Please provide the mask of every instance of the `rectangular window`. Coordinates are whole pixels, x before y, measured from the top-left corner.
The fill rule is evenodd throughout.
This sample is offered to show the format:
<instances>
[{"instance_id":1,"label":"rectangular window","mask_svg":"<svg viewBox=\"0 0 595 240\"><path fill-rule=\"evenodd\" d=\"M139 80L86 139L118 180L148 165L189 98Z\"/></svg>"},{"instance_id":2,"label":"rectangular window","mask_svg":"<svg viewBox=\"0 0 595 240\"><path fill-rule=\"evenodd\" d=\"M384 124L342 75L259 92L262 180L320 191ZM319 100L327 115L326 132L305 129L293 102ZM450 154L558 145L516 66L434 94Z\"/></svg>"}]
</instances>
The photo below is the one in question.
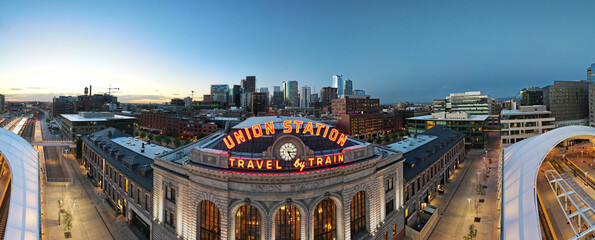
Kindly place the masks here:
<instances>
[{"instance_id":1,"label":"rectangular window","mask_svg":"<svg viewBox=\"0 0 595 240\"><path fill-rule=\"evenodd\" d=\"M149 195L145 195L145 209L146 211L150 211L149 208L150 204L149 199Z\"/></svg>"},{"instance_id":2,"label":"rectangular window","mask_svg":"<svg viewBox=\"0 0 595 240\"><path fill-rule=\"evenodd\" d=\"M386 182L386 191L384 192L388 192L391 191L394 187L394 181L393 177L390 177L385 180Z\"/></svg>"},{"instance_id":3,"label":"rectangular window","mask_svg":"<svg viewBox=\"0 0 595 240\"><path fill-rule=\"evenodd\" d=\"M390 201L386 203L386 216L393 211L394 211L394 200L390 200Z\"/></svg>"}]
</instances>

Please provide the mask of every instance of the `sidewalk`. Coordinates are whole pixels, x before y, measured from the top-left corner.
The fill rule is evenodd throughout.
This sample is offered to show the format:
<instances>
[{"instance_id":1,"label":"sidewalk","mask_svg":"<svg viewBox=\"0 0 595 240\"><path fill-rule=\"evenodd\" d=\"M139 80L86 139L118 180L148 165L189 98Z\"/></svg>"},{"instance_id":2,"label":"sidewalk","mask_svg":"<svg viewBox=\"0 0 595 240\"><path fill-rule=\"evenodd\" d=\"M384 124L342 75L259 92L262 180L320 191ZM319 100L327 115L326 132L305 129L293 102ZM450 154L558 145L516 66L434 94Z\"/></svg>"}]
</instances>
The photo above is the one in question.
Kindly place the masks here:
<instances>
[{"instance_id":1,"label":"sidewalk","mask_svg":"<svg viewBox=\"0 0 595 240\"><path fill-rule=\"evenodd\" d=\"M499 239L501 230L497 228L500 215L498 209L497 188L498 184L497 169L497 160L500 149L498 146L499 142L497 138L490 138L488 158L492 158L492 163L488 165L491 169L486 182L480 177L480 182L487 186L483 203L477 203L479 196L476 195L476 189L478 182L477 171L484 172L485 167L483 159L485 152L481 149L472 149L469 153L462 167L457 170L450 182L445 185L445 194L439 195L429 204L437 206L441 215L439 220L436 226L430 235L429 239L434 239L438 240L447 239L462 239L468 232L469 225L474 224L477 229L478 239ZM473 221L476 216L481 218L479 223ZM470 202L466 199L469 197L472 199Z\"/></svg>"},{"instance_id":2,"label":"sidewalk","mask_svg":"<svg viewBox=\"0 0 595 240\"><path fill-rule=\"evenodd\" d=\"M65 167L73 176L74 185L67 187L55 187L47 186L45 189L45 203L47 211L44 219L42 220L47 228L46 232L48 239L65 239L63 227L58 224L58 215L59 205L58 200L65 198L64 202L63 209L71 209L74 213L73 227L71 231L72 235L72 239L96 240L119 239L138 239L127 224L123 216L115 217L114 212L104 201L105 195L98 189L94 188L86 177L84 169L77 163L72 154L69 154L65 159ZM76 202L74 210L72 202Z\"/></svg>"}]
</instances>

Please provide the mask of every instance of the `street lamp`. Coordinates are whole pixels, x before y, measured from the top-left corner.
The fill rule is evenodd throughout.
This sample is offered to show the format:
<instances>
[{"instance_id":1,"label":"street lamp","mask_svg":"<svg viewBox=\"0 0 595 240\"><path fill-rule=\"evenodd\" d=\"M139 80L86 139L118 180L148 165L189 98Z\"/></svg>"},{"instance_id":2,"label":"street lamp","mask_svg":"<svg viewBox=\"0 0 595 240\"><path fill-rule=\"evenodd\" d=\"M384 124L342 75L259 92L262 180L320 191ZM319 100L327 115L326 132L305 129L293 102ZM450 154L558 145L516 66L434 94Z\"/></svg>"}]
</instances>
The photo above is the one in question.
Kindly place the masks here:
<instances>
[{"instance_id":1,"label":"street lamp","mask_svg":"<svg viewBox=\"0 0 595 240\"><path fill-rule=\"evenodd\" d=\"M478 178L478 185L480 181L480 173L481 173L479 170L477 173L476 171Z\"/></svg>"},{"instance_id":2,"label":"street lamp","mask_svg":"<svg viewBox=\"0 0 595 240\"><path fill-rule=\"evenodd\" d=\"M469 205L468 209L469 209L468 213L470 216L470 205L471 197L467 197L468 203L468 207Z\"/></svg>"}]
</instances>

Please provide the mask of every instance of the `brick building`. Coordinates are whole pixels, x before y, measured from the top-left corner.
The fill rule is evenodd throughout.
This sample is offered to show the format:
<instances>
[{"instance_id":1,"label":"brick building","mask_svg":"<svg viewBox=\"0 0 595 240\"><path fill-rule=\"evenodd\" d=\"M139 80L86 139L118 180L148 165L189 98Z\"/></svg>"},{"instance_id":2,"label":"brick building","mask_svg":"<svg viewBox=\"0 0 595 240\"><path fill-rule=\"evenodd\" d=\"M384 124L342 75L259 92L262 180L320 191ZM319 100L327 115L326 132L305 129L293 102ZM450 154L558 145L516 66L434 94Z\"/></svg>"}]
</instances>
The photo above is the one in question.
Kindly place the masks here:
<instances>
[{"instance_id":1,"label":"brick building","mask_svg":"<svg viewBox=\"0 0 595 240\"><path fill-rule=\"evenodd\" d=\"M89 172L91 181L106 194L108 202L116 211L122 214L130 225L137 228L147 239L151 239L152 219L151 209L153 198L153 170L151 166L154 157L167 153L169 149L159 146L147 144L124 133L114 128L109 128L82 137L83 153L82 163Z\"/></svg>"},{"instance_id":2,"label":"brick building","mask_svg":"<svg viewBox=\"0 0 595 240\"><path fill-rule=\"evenodd\" d=\"M170 113L141 112L140 121L140 127L148 129L154 129L164 131L168 135L173 135L178 134L178 136L193 137L201 133L208 135L219 130L218 125L209 121L206 119L195 119L187 117L183 117Z\"/></svg>"}]
</instances>

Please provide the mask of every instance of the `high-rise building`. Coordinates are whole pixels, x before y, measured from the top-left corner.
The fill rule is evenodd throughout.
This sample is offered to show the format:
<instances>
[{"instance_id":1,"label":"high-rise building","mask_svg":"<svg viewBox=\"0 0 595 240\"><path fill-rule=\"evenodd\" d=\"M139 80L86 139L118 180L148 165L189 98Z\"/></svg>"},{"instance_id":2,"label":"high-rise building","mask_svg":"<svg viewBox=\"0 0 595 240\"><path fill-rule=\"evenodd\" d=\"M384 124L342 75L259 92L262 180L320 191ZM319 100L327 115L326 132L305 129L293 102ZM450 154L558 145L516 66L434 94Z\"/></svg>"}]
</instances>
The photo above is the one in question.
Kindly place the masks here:
<instances>
[{"instance_id":1,"label":"high-rise building","mask_svg":"<svg viewBox=\"0 0 595 240\"><path fill-rule=\"evenodd\" d=\"M321 102L322 106L331 106L332 102L333 99L337 99L337 88L331 87L323 87L321 90L321 95L320 93L321 98Z\"/></svg>"},{"instance_id":2,"label":"high-rise building","mask_svg":"<svg viewBox=\"0 0 595 240\"><path fill-rule=\"evenodd\" d=\"M211 89L210 90L212 97L212 101L214 101L222 103L226 103L228 102L229 86L226 84L218 84L214 85L211 85Z\"/></svg>"},{"instance_id":3,"label":"high-rise building","mask_svg":"<svg viewBox=\"0 0 595 240\"><path fill-rule=\"evenodd\" d=\"M301 88L300 95L300 107L309 107L311 100L311 88L307 86L305 86Z\"/></svg>"},{"instance_id":4,"label":"high-rise building","mask_svg":"<svg viewBox=\"0 0 595 240\"><path fill-rule=\"evenodd\" d=\"M75 104L78 98L73 96L58 96L60 97L55 97L53 98L52 111L51 111L53 117L57 117L61 114L71 114L76 113L76 109Z\"/></svg>"},{"instance_id":5,"label":"high-rise building","mask_svg":"<svg viewBox=\"0 0 595 240\"><path fill-rule=\"evenodd\" d=\"M523 106L543 105L543 88L535 87L531 87L533 88L523 88L520 93L521 101L520 103L522 107Z\"/></svg>"},{"instance_id":6,"label":"high-rise building","mask_svg":"<svg viewBox=\"0 0 595 240\"><path fill-rule=\"evenodd\" d=\"M587 81L590 82L595 79L595 71L591 71L594 69L595 69L595 63L591 64L591 67L587 68Z\"/></svg>"},{"instance_id":7,"label":"high-rise building","mask_svg":"<svg viewBox=\"0 0 595 240\"><path fill-rule=\"evenodd\" d=\"M268 107L268 94L264 92L254 92L256 93L252 93L251 103L250 107L250 111L257 113L262 112L266 112L266 111Z\"/></svg>"},{"instance_id":8,"label":"high-rise building","mask_svg":"<svg viewBox=\"0 0 595 240\"><path fill-rule=\"evenodd\" d=\"M298 86L298 82L296 81L284 81L283 83L283 87L284 99L286 106L290 106L295 107L299 106Z\"/></svg>"},{"instance_id":9,"label":"high-rise building","mask_svg":"<svg viewBox=\"0 0 595 240\"><path fill-rule=\"evenodd\" d=\"M283 91L281 91L279 86L275 86L272 98L272 105L277 108L279 108L284 105L284 98Z\"/></svg>"},{"instance_id":10,"label":"high-rise building","mask_svg":"<svg viewBox=\"0 0 595 240\"><path fill-rule=\"evenodd\" d=\"M256 83L256 77L254 76L246 76L246 78L244 82L244 85L242 86L244 90L244 92L255 92L256 90L256 86L255 81Z\"/></svg>"},{"instance_id":11,"label":"high-rise building","mask_svg":"<svg viewBox=\"0 0 595 240\"><path fill-rule=\"evenodd\" d=\"M341 75L334 75L333 78L332 83L332 87L337 88L337 94L339 95L343 95L344 91L344 83L343 76Z\"/></svg>"},{"instance_id":12,"label":"high-rise building","mask_svg":"<svg viewBox=\"0 0 595 240\"><path fill-rule=\"evenodd\" d=\"M0 113L4 112L5 110L5 95L0 94Z\"/></svg>"},{"instance_id":13,"label":"high-rise building","mask_svg":"<svg viewBox=\"0 0 595 240\"><path fill-rule=\"evenodd\" d=\"M310 96L310 102L316 102L320 101L318 93L312 93Z\"/></svg>"},{"instance_id":14,"label":"high-rise building","mask_svg":"<svg viewBox=\"0 0 595 240\"><path fill-rule=\"evenodd\" d=\"M595 127L595 83L589 83L588 103L589 113L589 126L594 127Z\"/></svg>"},{"instance_id":15,"label":"high-rise building","mask_svg":"<svg viewBox=\"0 0 595 240\"><path fill-rule=\"evenodd\" d=\"M242 92L242 87L239 85L233 85L233 87L229 89L228 96L228 102L232 105L236 107L240 107L240 95Z\"/></svg>"},{"instance_id":16,"label":"high-rise building","mask_svg":"<svg viewBox=\"0 0 595 240\"><path fill-rule=\"evenodd\" d=\"M588 125L589 111L589 83L585 80L581 80L579 81L555 81L554 84L543 88L543 102L556 120L554 124L558 127L573 125Z\"/></svg>"},{"instance_id":17,"label":"high-rise building","mask_svg":"<svg viewBox=\"0 0 595 240\"><path fill-rule=\"evenodd\" d=\"M192 98L190 97L186 97L185 99L184 97L185 106L188 106L192 105Z\"/></svg>"},{"instance_id":18,"label":"high-rise building","mask_svg":"<svg viewBox=\"0 0 595 240\"><path fill-rule=\"evenodd\" d=\"M346 79L348 80L345 80L344 85L344 91L343 95L352 95L353 93L353 84L351 80L350 79Z\"/></svg>"}]
</instances>

